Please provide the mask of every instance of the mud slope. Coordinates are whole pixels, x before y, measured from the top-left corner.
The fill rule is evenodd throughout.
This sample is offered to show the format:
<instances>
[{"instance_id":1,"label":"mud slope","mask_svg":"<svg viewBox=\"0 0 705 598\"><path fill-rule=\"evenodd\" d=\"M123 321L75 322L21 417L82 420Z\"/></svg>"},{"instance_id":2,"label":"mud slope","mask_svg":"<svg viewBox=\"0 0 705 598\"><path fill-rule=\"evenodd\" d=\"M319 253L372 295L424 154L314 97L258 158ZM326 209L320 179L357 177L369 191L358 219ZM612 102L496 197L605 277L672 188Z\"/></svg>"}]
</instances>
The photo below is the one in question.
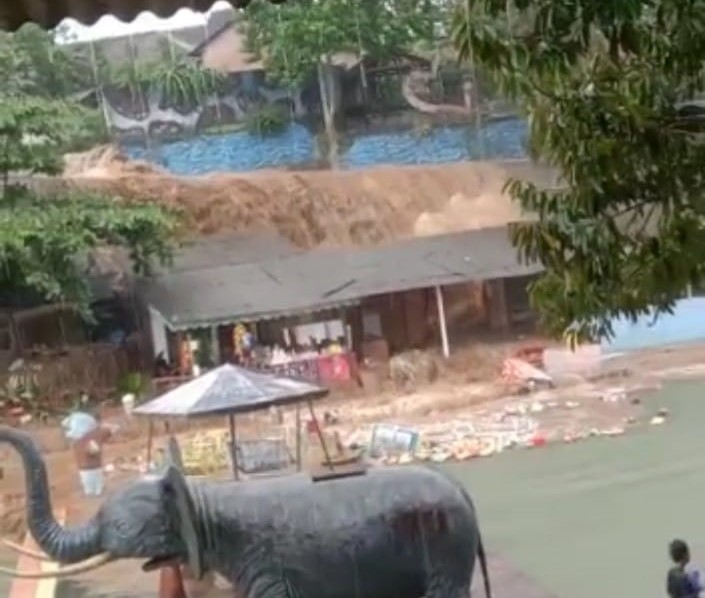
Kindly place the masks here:
<instances>
[{"instance_id":1,"label":"mud slope","mask_svg":"<svg viewBox=\"0 0 705 598\"><path fill-rule=\"evenodd\" d=\"M219 174L185 178L162 172L146 164L127 161L112 150L69 157L64 178L73 186L107 191L128 199L156 201L182 209L195 233L275 231L302 247L322 245L370 245L407 237L499 225L521 217L519 211L501 191L508 177L530 178L541 184L552 184L552 174L523 162L488 163L464 163L440 166L382 167L367 170L294 172L282 170Z\"/></svg>"}]
</instances>

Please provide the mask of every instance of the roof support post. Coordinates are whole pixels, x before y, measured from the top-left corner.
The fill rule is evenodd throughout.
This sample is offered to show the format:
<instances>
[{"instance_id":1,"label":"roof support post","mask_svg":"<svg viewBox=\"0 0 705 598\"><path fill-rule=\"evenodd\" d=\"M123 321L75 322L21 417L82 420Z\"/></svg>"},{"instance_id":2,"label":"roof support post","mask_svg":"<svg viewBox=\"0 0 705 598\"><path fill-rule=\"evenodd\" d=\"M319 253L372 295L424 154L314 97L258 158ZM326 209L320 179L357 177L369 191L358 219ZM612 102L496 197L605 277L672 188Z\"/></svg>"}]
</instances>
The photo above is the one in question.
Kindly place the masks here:
<instances>
[{"instance_id":1,"label":"roof support post","mask_svg":"<svg viewBox=\"0 0 705 598\"><path fill-rule=\"evenodd\" d=\"M442 347L442 351L444 358L448 359L450 355L447 328L443 295L441 286L437 285L435 288L435 294L441 338Z\"/></svg>"},{"instance_id":2,"label":"roof support post","mask_svg":"<svg viewBox=\"0 0 705 598\"><path fill-rule=\"evenodd\" d=\"M221 363L220 347L219 336L219 325L212 325L210 328L211 351L213 362L214 367L218 367Z\"/></svg>"}]
</instances>

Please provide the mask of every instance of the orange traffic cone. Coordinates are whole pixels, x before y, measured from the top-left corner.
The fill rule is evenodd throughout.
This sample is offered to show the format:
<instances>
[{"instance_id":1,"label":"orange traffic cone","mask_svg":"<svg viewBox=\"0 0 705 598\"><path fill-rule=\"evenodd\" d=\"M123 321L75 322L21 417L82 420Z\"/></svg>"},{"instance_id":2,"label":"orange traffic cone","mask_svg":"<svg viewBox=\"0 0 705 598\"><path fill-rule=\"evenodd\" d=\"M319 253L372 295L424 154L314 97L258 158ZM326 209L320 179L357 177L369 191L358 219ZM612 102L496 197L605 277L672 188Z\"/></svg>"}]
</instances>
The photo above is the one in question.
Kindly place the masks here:
<instances>
[{"instance_id":1,"label":"orange traffic cone","mask_svg":"<svg viewBox=\"0 0 705 598\"><path fill-rule=\"evenodd\" d=\"M184 587L182 575L180 567L178 566L169 566L161 568L159 584L159 598L187 598Z\"/></svg>"}]
</instances>

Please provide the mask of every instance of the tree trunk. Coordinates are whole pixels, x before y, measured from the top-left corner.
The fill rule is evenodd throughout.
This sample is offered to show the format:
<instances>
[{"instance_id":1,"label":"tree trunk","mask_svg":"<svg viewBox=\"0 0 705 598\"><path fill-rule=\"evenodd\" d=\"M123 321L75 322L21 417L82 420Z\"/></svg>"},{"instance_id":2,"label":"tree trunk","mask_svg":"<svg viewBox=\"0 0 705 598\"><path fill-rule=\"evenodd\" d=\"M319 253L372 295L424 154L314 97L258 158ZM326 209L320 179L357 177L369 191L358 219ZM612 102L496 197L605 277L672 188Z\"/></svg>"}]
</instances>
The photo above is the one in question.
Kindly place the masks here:
<instances>
[{"instance_id":1,"label":"tree trunk","mask_svg":"<svg viewBox=\"0 0 705 598\"><path fill-rule=\"evenodd\" d=\"M22 356L24 349L24 345L15 316L14 311L10 309L5 312L7 318L10 337L10 356L13 360Z\"/></svg>"},{"instance_id":2,"label":"tree trunk","mask_svg":"<svg viewBox=\"0 0 705 598\"><path fill-rule=\"evenodd\" d=\"M337 168L339 164L338 145L336 126L337 109L339 102L339 95L336 83L336 74L334 71L329 57L325 57L323 61L318 64L318 79L322 110L327 143L327 157L332 167Z\"/></svg>"}]
</instances>

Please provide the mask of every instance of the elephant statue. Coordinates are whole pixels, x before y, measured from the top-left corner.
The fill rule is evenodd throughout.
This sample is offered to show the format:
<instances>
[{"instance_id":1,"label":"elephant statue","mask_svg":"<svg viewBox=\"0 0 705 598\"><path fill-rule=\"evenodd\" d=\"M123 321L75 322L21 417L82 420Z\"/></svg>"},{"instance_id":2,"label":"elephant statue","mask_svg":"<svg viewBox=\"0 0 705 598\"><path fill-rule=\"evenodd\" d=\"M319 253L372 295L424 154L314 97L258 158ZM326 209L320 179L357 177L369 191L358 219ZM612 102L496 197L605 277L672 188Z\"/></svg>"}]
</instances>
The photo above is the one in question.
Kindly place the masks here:
<instances>
[{"instance_id":1,"label":"elephant statue","mask_svg":"<svg viewBox=\"0 0 705 598\"><path fill-rule=\"evenodd\" d=\"M474 506L464 489L450 478L431 468L411 466L370 468L362 474L318 480L305 473L246 481L189 481L172 465L159 475L142 477L106 498L92 519L74 527L62 526L53 518L45 464L30 434L0 426L0 441L11 444L22 457L26 479L28 529L46 556L14 545L16 550L37 558L50 558L64 566L56 572L24 572L2 569L3 573L23 577L64 577L84 572L121 558L144 559L143 570L148 571L175 564L186 565L196 579L215 572L233 584L238 596L249 598L290 597L323 598L468 598L476 556L481 564L487 598L491 596L486 560Z\"/></svg>"}]
</instances>

